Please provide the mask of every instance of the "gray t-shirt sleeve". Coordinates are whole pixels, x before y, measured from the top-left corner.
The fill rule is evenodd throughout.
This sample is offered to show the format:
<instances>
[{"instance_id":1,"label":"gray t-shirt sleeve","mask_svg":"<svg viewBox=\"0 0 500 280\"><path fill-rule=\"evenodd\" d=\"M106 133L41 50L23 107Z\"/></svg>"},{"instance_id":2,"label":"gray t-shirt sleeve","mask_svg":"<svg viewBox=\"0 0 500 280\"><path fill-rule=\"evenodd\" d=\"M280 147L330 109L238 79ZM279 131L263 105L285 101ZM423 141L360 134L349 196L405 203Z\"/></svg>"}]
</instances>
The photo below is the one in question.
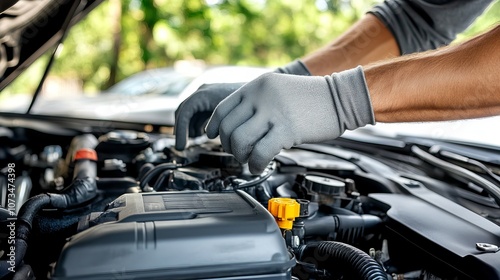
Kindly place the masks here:
<instances>
[{"instance_id":1,"label":"gray t-shirt sleeve","mask_svg":"<svg viewBox=\"0 0 500 280\"><path fill-rule=\"evenodd\" d=\"M393 34L400 48L401 54L406 54L434 49L447 44L454 40L457 34L465 30L488 6L494 0L395 0L388 0L375 6L369 12L379 18L389 29Z\"/></svg>"}]
</instances>

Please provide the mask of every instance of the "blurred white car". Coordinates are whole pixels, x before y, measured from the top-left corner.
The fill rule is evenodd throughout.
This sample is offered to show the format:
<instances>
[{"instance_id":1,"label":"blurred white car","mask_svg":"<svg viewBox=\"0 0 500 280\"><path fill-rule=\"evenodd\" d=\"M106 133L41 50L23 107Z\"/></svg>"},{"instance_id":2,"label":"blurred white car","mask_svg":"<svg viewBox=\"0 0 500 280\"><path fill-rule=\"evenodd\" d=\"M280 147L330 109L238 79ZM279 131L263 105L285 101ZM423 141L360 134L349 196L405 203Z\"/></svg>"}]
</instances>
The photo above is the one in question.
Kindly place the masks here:
<instances>
[{"instance_id":1,"label":"blurred white car","mask_svg":"<svg viewBox=\"0 0 500 280\"><path fill-rule=\"evenodd\" d=\"M175 111L182 101L191 95L203 84L216 83L224 83L247 82L270 70L261 67L227 66L214 66L201 71L197 69L173 68L166 68L147 70L134 75L120 82L97 96L87 97L47 99L41 96L32 109L32 114L65 116L72 117L146 123L165 125L174 125L175 117Z\"/></svg>"}]
</instances>

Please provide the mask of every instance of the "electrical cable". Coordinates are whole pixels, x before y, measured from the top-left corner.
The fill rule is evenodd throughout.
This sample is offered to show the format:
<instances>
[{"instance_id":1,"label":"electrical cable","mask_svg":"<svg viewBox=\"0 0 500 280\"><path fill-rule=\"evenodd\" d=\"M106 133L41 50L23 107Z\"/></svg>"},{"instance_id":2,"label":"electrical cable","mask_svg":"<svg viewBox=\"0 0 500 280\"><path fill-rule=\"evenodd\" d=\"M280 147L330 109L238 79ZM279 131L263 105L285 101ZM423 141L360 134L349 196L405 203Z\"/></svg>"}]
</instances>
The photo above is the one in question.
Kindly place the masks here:
<instances>
[{"instance_id":1,"label":"electrical cable","mask_svg":"<svg viewBox=\"0 0 500 280\"><path fill-rule=\"evenodd\" d=\"M262 173L254 179L251 180L243 183L241 183L234 187L234 190L241 189L243 189L253 187L260 184L268 179L271 175L275 173L276 169L276 162L272 161L264 171L263 173Z\"/></svg>"},{"instance_id":2,"label":"electrical cable","mask_svg":"<svg viewBox=\"0 0 500 280\"><path fill-rule=\"evenodd\" d=\"M139 184L140 189L143 191L150 191L147 189L149 181L161 173L162 173L167 170L172 170L176 169L180 166L179 165L175 163L165 163L158 165L152 169L151 169L145 173L142 179Z\"/></svg>"}]
</instances>

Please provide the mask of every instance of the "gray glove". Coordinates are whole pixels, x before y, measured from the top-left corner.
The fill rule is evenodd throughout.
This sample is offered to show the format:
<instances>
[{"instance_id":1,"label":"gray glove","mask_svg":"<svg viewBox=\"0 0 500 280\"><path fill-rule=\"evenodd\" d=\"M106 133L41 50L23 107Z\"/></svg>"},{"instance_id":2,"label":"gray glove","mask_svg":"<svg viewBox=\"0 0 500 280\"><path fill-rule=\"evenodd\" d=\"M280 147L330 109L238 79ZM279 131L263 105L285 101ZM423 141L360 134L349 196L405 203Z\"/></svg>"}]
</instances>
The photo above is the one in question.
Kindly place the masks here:
<instances>
[{"instance_id":1,"label":"gray glove","mask_svg":"<svg viewBox=\"0 0 500 280\"><path fill-rule=\"evenodd\" d=\"M219 84L207 84L202 86L192 95L184 101L181 104L175 113L175 118L176 150L184 150L187 144L187 140L188 136L193 137L197 137L203 135L206 124L216 106L224 99L246 83L221 83ZM301 61L297 60L288 64L283 67L278 68L273 72L286 74L305 75L310 75L309 71Z\"/></svg>"},{"instance_id":2,"label":"gray glove","mask_svg":"<svg viewBox=\"0 0 500 280\"><path fill-rule=\"evenodd\" d=\"M353 129L375 123L373 111L362 68L360 67L323 77L307 77L267 73L246 84L220 103L216 108L206 128L208 138L214 138L219 134L224 151L233 154L238 161L249 164L250 171L255 174L261 173L272 159L283 148L287 148L304 143L315 143L339 137L347 129Z\"/></svg>"}]
</instances>

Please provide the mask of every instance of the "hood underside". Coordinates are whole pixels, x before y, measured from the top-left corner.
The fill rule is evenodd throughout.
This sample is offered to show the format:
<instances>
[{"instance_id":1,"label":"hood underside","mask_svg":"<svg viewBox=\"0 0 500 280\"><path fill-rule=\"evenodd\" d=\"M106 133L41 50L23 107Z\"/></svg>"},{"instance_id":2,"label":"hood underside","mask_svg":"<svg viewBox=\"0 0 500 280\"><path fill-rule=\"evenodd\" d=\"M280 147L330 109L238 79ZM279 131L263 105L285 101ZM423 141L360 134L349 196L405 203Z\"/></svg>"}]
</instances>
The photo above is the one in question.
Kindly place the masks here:
<instances>
[{"instance_id":1,"label":"hood underside","mask_svg":"<svg viewBox=\"0 0 500 280\"><path fill-rule=\"evenodd\" d=\"M79 1L61 0L49 0L31 1L26 0L18 2L0 14L0 92L39 57L49 49L57 44L65 34L64 29L73 25L83 18L92 9L102 2L102 0L83 0ZM67 26L65 23L70 15L72 16Z\"/></svg>"}]
</instances>

